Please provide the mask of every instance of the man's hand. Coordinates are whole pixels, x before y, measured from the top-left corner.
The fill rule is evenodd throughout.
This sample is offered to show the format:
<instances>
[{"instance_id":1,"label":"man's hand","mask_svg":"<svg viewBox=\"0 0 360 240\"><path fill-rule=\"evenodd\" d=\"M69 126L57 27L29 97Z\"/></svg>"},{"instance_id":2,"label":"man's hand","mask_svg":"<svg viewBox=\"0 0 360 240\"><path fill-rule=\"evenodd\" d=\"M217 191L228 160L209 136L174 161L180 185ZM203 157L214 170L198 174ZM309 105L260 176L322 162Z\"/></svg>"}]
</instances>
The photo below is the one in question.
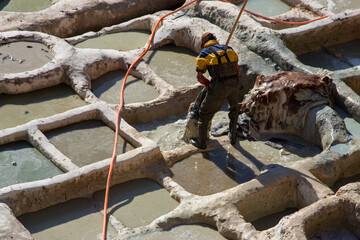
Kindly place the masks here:
<instances>
[{"instance_id":1,"label":"man's hand","mask_svg":"<svg viewBox=\"0 0 360 240\"><path fill-rule=\"evenodd\" d=\"M203 85L207 87L210 86L210 80L206 78L203 74L204 73L198 72L197 74L197 78L198 82L199 82Z\"/></svg>"}]
</instances>

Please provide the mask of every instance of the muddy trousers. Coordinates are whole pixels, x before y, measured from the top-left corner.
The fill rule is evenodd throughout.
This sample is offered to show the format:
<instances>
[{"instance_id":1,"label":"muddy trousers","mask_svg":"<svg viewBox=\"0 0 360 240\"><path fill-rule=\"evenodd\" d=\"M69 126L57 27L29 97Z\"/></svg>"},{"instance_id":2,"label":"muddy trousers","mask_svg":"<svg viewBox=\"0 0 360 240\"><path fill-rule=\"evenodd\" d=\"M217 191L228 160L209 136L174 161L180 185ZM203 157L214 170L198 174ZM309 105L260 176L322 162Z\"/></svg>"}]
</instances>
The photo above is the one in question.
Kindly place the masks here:
<instances>
[{"instance_id":1,"label":"muddy trousers","mask_svg":"<svg viewBox=\"0 0 360 240\"><path fill-rule=\"evenodd\" d=\"M231 141L233 142L233 138L237 139L236 138L236 126L238 118L239 112L239 107L238 102L240 98L240 79L237 77L233 77L222 80L222 79L212 80L210 85L207 89L206 94L200 106L198 126L199 136L198 140L202 145L206 144L207 138L207 131L212 119L216 112L220 110L225 100L228 100L229 106L229 114L228 114L230 121L229 126L230 130L229 135Z\"/></svg>"}]
</instances>

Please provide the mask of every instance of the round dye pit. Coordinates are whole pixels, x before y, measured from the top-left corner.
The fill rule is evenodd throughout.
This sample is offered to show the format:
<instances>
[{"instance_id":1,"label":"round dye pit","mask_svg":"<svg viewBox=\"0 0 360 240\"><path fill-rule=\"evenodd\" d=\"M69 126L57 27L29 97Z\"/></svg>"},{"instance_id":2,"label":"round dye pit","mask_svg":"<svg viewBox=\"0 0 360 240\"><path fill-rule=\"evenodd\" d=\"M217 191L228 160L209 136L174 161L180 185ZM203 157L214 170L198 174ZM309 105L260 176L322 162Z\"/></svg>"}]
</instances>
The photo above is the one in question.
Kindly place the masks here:
<instances>
[{"instance_id":1,"label":"round dye pit","mask_svg":"<svg viewBox=\"0 0 360 240\"><path fill-rule=\"evenodd\" d=\"M18 73L33 70L41 67L50 62L54 57L48 47L40 43L32 42L18 41L20 42L14 42L2 44L0 46L0 73Z\"/></svg>"},{"instance_id":2,"label":"round dye pit","mask_svg":"<svg viewBox=\"0 0 360 240\"><path fill-rule=\"evenodd\" d=\"M148 40L150 35L150 33L146 31L129 31L123 32L118 33L108 34L98 37L86 40L82 42L75 45L76 47L83 48L87 48L110 49L114 49L122 51L127 51L144 47Z\"/></svg>"},{"instance_id":3,"label":"round dye pit","mask_svg":"<svg viewBox=\"0 0 360 240\"><path fill-rule=\"evenodd\" d=\"M195 67L195 59L197 55L189 49L182 47L178 47L171 45L167 45L154 50L148 52L144 57L144 61L163 79L170 84L174 86L180 87L193 85L197 83Z\"/></svg>"},{"instance_id":4,"label":"round dye pit","mask_svg":"<svg viewBox=\"0 0 360 240\"><path fill-rule=\"evenodd\" d=\"M119 104L120 100L120 93L126 73L124 71L118 70L106 74L92 81L92 90L95 95L100 99L108 103L115 104ZM134 103L145 102L153 100L159 96L159 93L150 85L146 83L140 79L135 78L129 74L127 81L125 89L124 100L124 104Z\"/></svg>"}]
</instances>

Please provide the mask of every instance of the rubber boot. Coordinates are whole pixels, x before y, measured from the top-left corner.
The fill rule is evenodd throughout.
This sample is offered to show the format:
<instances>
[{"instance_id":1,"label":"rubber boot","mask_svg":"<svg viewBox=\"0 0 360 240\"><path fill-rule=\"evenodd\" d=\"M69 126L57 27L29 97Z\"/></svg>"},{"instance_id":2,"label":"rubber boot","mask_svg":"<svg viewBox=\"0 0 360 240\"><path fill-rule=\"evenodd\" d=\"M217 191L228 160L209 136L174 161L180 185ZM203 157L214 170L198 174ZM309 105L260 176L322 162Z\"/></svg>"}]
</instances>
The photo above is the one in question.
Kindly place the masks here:
<instances>
[{"instance_id":1,"label":"rubber boot","mask_svg":"<svg viewBox=\"0 0 360 240\"><path fill-rule=\"evenodd\" d=\"M237 135L237 122L232 120L231 120L229 124L229 131L228 136L231 144L234 145L236 143Z\"/></svg>"},{"instance_id":2,"label":"rubber boot","mask_svg":"<svg viewBox=\"0 0 360 240\"><path fill-rule=\"evenodd\" d=\"M207 131L208 131L207 127L205 128L201 127L201 129L199 126L198 131L198 138L192 138L190 139L190 143L197 148L202 149L206 149L207 147L207 143L206 145L207 139Z\"/></svg>"}]
</instances>

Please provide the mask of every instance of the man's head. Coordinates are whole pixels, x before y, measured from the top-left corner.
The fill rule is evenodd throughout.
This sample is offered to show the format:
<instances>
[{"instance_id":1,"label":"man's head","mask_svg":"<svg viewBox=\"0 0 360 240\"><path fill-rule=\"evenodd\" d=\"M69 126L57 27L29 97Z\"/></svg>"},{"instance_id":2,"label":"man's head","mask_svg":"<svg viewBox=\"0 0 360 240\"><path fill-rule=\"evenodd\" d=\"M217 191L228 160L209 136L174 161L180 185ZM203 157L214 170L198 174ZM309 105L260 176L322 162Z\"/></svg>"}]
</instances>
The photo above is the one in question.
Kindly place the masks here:
<instances>
[{"instance_id":1,"label":"man's head","mask_svg":"<svg viewBox=\"0 0 360 240\"><path fill-rule=\"evenodd\" d=\"M201 48L204 48L206 42L210 40L216 40L216 36L213 33L207 32L203 34L201 38Z\"/></svg>"}]
</instances>

